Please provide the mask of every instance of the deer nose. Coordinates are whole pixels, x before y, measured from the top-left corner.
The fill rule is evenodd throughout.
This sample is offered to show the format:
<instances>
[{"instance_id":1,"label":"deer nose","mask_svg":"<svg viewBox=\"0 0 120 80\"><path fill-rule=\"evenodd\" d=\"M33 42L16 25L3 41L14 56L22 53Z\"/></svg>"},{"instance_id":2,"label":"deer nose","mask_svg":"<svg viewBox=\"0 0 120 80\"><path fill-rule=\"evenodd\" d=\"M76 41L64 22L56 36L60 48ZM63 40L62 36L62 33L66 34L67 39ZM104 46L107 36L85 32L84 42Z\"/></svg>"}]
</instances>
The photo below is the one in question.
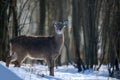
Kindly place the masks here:
<instances>
[{"instance_id":1,"label":"deer nose","mask_svg":"<svg viewBox=\"0 0 120 80\"><path fill-rule=\"evenodd\" d=\"M59 26L58 29L58 30L62 30L63 26Z\"/></svg>"},{"instance_id":2,"label":"deer nose","mask_svg":"<svg viewBox=\"0 0 120 80\"><path fill-rule=\"evenodd\" d=\"M62 28L59 28L59 30L62 30Z\"/></svg>"}]
</instances>

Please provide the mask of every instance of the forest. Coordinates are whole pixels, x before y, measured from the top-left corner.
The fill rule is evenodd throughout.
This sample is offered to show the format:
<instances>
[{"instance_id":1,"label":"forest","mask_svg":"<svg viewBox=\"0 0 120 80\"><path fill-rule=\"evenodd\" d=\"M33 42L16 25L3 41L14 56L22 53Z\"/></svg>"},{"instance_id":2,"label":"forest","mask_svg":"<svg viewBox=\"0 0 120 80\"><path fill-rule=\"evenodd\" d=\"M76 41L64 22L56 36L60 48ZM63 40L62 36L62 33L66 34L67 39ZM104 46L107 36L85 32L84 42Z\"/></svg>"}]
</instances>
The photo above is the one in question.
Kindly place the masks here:
<instances>
[{"instance_id":1,"label":"forest","mask_svg":"<svg viewBox=\"0 0 120 80\"><path fill-rule=\"evenodd\" d=\"M64 35L64 46L60 53L63 53L57 58L56 65L58 66L71 64L75 66L74 67L78 68L78 72L80 72L84 70L91 69L99 70L102 64L103 65L108 65L108 68L109 76L114 77L115 70L120 72L120 64L119 66L120 61L120 0L0 0L0 61L6 61L6 58L9 54L9 40L15 37L22 35L44 36L52 36L54 31L54 26L53 28L52 22L53 20L60 21L68 20L68 24L65 28ZM120 74L119 75L118 73L119 77L120 79Z\"/></svg>"}]
</instances>

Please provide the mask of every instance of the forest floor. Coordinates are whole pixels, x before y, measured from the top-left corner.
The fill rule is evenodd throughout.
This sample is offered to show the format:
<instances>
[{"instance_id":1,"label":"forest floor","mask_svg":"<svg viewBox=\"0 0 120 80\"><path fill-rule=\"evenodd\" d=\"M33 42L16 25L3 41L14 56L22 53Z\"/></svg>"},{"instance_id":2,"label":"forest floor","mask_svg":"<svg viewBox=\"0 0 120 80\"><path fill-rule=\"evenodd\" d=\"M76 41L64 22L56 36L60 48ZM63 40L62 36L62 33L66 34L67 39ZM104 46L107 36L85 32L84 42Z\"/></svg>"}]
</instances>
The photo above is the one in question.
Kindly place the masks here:
<instances>
[{"instance_id":1,"label":"forest floor","mask_svg":"<svg viewBox=\"0 0 120 80\"><path fill-rule=\"evenodd\" d=\"M49 67L38 64L36 64L32 66L28 65L30 64L24 65L23 64L20 68L16 67L13 67L15 66L11 64L9 68L6 67L4 62L0 61L0 70L2 65L3 67L11 72L12 72L23 80L119 80L115 78L108 77L109 74L108 73L107 66L103 65L101 67L99 71L91 70L86 70L83 72L78 73L76 68L73 67L75 66L69 65L70 66L65 65L57 68L55 68L55 76L53 77L54 76L49 76L49 73L48 68ZM9 76L8 79L11 80L10 77L9 73L8 76ZM1 79L0 77L0 80L5 80L5 79ZM1 78L4 78L4 75L3 77ZM3 73L5 74L7 73ZM6 77L6 75L5 76Z\"/></svg>"}]
</instances>

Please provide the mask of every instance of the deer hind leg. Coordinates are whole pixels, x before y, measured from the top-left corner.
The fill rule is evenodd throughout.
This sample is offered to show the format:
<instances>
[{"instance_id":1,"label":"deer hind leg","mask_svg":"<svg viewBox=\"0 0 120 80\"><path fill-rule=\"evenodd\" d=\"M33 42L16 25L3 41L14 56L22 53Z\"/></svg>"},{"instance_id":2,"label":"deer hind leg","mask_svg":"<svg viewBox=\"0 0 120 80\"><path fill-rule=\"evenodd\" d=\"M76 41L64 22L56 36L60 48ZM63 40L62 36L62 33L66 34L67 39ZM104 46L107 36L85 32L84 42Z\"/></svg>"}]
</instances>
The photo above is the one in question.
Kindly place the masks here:
<instances>
[{"instance_id":1,"label":"deer hind leg","mask_svg":"<svg viewBox=\"0 0 120 80\"><path fill-rule=\"evenodd\" d=\"M49 71L49 75L54 76L54 60L50 59L46 62L48 63L48 67L50 72Z\"/></svg>"},{"instance_id":2,"label":"deer hind leg","mask_svg":"<svg viewBox=\"0 0 120 80\"><path fill-rule=\"evenodd\" d=\"M22 63L23 62L25 57L19 57L19 59L18 57L16 61L14 61L15 67L20 67Z\"/></svg>"}]
</instances>

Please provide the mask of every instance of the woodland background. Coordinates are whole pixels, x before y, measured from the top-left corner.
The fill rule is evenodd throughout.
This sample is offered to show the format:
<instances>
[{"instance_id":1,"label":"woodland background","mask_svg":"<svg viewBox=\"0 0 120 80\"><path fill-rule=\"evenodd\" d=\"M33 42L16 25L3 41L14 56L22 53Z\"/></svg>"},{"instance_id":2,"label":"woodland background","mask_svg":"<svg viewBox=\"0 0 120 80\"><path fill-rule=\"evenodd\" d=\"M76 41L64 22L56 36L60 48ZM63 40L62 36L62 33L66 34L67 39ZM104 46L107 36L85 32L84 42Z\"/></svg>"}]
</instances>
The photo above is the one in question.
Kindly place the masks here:
<instances>
[{"instance_id":1,"label":"woodland background","mask_svg":"<svg viewBox=\"0 0 120 80\"><path fill-rule=\"evenodd\" d=\"M60 65L67 64L72 64L76 67L77 67L79 71L87 69L95 69L99 70L100 66L103 64L107 64L110 75L112 77L115 70L119 70L119 66L118 65L120 61L120 0L0 0L0 60L6 61L5 60L5 59L9 53L9 40L14 37L22 35L26 35L45 36L49 36L54 35L53 32L54 28L52 24L52 20L61 21L68 19L69 23L65 30L65 38L64 47L61 52L62 54L57 60L56 64L60 66ZM115 64L116 66L114 70L114 68Z\"/></svg>"}]
</instances>

